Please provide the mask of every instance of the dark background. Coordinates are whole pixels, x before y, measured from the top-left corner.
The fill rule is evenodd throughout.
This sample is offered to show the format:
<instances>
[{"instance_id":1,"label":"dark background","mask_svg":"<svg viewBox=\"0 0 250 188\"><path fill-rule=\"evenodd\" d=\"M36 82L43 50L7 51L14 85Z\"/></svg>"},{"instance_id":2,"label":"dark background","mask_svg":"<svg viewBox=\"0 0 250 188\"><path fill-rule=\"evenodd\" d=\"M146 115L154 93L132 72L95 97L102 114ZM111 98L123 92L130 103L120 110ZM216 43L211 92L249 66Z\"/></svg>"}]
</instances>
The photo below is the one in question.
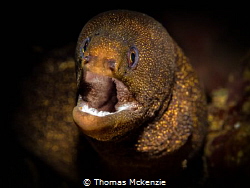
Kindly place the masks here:
<instances>
[{"instance_id":1,"label":"dark background","mask_svg":"<svg viewBox=\"0 0 250 188\"><path fill-rule=\"evenodd\" d=\"M2 165L8 164L7 170L3 171L5 175L1 180L7 179L10 181L21 181L17 178L19 173L22 173L18 158L22 158L25 152L15 140L15 136L11 128L10 120L12 116L12 110L18 104L20 87L21 80L30 74L34 65L40 61L51 50L75 43L82 28L89 19L101 12L114 9L128 9L146 13L162 23L167 29L170 34L184 50L187 55L191 60L201 79L208 93L215 89L226 85L228 74L240 66L239 61L249 49L250 45L250 33L249 10L246 9L247 5L236 8L236 7L229 8L212 6L195 7L190 5L186 6L153 5L149 8L141 8L145 6L135 6L134 2L124 2L125 6L106 5L104 6L100 5L96 2L83 4L76 4L70 3L63 5L53 5L36 2L36 3L19 6L13 3L8 12L4 17L6 25L2 30L7 32L2 39L8 39L5 48L7 52L2 55L7 58L2 63L2 106L1 120L3 119L1 127L1 135L4 152L2 155L7 158L2 161Z\"/></svg>"}]
</instances>

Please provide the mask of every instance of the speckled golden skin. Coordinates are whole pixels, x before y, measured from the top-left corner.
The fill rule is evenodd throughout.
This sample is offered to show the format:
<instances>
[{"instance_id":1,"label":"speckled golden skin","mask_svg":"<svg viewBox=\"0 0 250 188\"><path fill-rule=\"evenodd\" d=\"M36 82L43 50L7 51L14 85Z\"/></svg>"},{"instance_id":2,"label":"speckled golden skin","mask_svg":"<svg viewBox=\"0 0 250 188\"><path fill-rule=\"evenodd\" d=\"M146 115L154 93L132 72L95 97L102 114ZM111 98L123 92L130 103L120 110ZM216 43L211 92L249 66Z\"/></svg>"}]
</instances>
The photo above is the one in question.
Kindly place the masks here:
<instances>
[{"instance_id":1,"label":"speckled golden skin","mask_svg":"<svg viewBox=\"0 0 250 188\"><path fill-rule=\"evenodd\" d=\"M84 133L98 140L111 140L117 136L123 135L134 129L143 129L135 145L137 152L144 152L151 155L159 153L171 153L177 150L190 140L192 147L190 153L201 145L205 134L205 129L206 109L205 98L196 76L186 57L169 35L164 27L154 19L144 14L128 11L114 11L106 12L95 17L88 22L84 27L78 40L78 45L76 50L78 86L82 77L82 71L86 70L99 74L113 77L123 82L142 107L140 110L136 111L120 113L110 116L102 117L97 117L90 115L81 115L74 113L74 119ZM131 46L137 46L139 53L139 59L138 66L132 70L128 68L127 52ZM81 47L83 42L87 37L92 38L84 55L96 58L88 64L83 65L80 55ZM115 66L113 70L109 69L107 63L110 59L115 62Z\"/></svg>"},{"instance_id":2,"label":"speckled golden skin","mask_svg":"<svg viewBox=\"0 0 250 188\"><path fill-rule=\"evenodd\" d=\"M157 152L170 153L178 149L186 143L189 138L192 143L192 149L195 150L200 147L203 140L205 136L206 130L206 109L205 98L201 89L199 83L191 66L188 62L188 59L184 56L182 51L178 48L177 48L175 56L177 57L176 62L175 83L172 89L172 96L171 100L168 105L167 110L163 114L160 119L149 124L145 129L138 142L137 148L139 151L157 153Z\"/></svg>"}]
</instances>

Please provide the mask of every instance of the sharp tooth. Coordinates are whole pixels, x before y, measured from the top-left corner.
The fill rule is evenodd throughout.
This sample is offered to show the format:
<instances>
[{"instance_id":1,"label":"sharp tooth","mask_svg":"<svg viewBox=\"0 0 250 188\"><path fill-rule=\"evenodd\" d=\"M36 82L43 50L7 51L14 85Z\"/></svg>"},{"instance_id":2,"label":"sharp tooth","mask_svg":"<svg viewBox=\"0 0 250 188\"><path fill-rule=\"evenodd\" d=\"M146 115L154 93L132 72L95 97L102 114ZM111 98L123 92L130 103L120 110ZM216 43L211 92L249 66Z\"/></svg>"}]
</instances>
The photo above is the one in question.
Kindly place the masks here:
<instances>
[{"instance_id":1,"label":"sharp tooth","mask_svg":"<svg viewBox=\"0 0 250 188\"><path fill-rule=\"evenodd\" d=\"M98 111L97 109L89 107L87 104L85 104L81 107L79 107L79 111L80 110L83 112L85 112L92 115L101 117L104 116L109 115L114 113L112 113L104 111Z\"/></svg>"},{"instance_id":2,"label":"sharp tooth","mask_svg":"<svg viewBox=\"0 0 250 188\"><path fill-rule=\"evenodd\" d=\"M83 104L83 106L79 107L79 110L83 112L85 112L92 115L96 116L101 117L114 114L122 111L125 110L131 109L131 108L135 106L132 104L125 104L117 108L119 109L115 112L99 111L97 109L89 107L88 104Z\"/></svg>"},{"instance_id":3,"label":"sharp tooth","mask_svg":"<svg viewBox=\"0 0 250 188\"><path fill-rule=\"evenodd\" d=\"M123 105L118 107L117 110L120 111L126 110L131 108L132 106L133 108L133 104L123 104Z\"/></svg>"}]
</instances>

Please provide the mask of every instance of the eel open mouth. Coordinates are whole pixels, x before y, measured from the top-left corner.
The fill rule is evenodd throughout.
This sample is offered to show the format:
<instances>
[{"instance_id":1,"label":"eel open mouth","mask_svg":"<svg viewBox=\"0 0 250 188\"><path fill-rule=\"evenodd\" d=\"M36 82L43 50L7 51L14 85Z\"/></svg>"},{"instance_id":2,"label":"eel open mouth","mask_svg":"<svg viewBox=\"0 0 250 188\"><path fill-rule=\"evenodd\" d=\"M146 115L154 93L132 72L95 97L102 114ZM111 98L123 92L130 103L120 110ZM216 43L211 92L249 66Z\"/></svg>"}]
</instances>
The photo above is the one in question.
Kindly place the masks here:
<instances>
[{"instance_id":1,"label":"eel open mouth","mask_svg":"<svg viewBox=\"0 0 250 188\"><path fill-rule=\"evenodd\" d=\"M81 84L79 90L79 94L77 106L80 111L91 115L101 117L114 114L120 112L124 110L135 110L138 108L138 104L128 89L122 82L117 79L106 76L99 75L86 70L84 80Z\"/></svg>"}]
</instances>

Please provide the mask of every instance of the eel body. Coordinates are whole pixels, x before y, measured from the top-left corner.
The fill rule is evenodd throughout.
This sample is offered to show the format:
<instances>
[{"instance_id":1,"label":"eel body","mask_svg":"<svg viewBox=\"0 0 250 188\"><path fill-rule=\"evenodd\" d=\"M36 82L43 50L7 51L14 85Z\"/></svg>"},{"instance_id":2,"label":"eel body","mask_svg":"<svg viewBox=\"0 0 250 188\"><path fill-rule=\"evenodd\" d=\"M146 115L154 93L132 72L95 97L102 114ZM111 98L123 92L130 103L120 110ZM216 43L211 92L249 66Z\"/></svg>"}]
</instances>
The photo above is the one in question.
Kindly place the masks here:
<instances>
[{"instance_id":1,"label":"eel body","mask_svg":"<svg viewBox=\"0 0 250 188\"><path fill-rule=\"evenodd\" d=\"M164 168L171 168L178 169L196 153L202 145L206 130L206 104L203 92L196 75L187 58L162 25L152 18L144 14L131 11L119 10L106 12L98 15L89 21L82 30L79 37L76 50L76 70L78 93L78 103L73 112L74 121L89 139L95 149L113 169L127 168L127 174L133 174L133 168L144 167L151 167L157 164ZM136 170L136 174L140 173Z\"/></svg>"},{"instance_id":2,"label":"eel body","mask_svg":"<svg viewBox=\"0 0 250 188\"><path fill-rule=\"evenodd\" d=\"M105 178L123 180L127 178L147 178L151 180L158 178L167 179L175 177L176 173L190 165L189 161L198 153L202 145L206 132L206 106L205 97L196 75L187 58L162 25L151 17L137 12L121 10L116 10L99 14L88 22L82 30L77 43L75 61L62 50L44 63L37 65L33 75L25 82L23 92L23 103L15 118L15 129L21 142L27 149L62 175L76 181L88 178ZM77 84L75 80L75 71L76 69Z\"/></svg>"}]
</instances>

